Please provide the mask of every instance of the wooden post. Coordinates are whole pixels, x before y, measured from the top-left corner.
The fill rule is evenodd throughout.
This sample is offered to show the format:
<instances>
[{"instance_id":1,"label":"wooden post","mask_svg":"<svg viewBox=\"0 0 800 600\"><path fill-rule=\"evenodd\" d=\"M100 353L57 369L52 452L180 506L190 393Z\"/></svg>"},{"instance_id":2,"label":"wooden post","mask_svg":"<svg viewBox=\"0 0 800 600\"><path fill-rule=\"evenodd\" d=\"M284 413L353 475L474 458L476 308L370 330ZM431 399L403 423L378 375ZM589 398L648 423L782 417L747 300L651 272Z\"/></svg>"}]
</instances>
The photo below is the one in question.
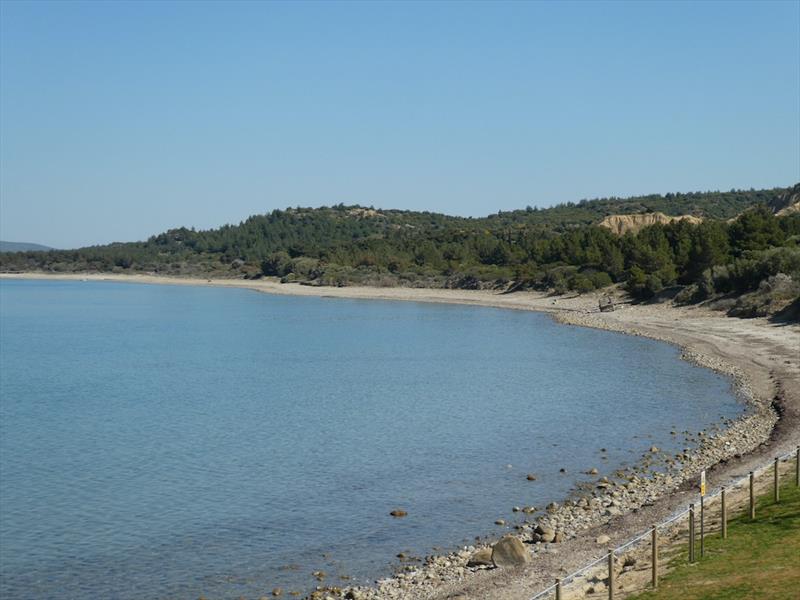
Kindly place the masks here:
<instances>
[{"instance_id":1,"label":"wooden post","mask_svg":"<svg viewBox=\"0 0 800 600\"><path fill-rule=\"evenodd\" d=\"M701 496L700 501L700 557L703 558L704 556L704 498L705 497Z\"/></svg>"},{"instance_id":2,"label":"wooden post","mask_svg":"<svg viewBox=\"0 0 800 600\"><path fill-rule=\"evenodd\" d=\"M727 519L726 496L726 492L725 487L722 487L721 492L721 535L722 539L727 539Z\"/></svg>"},{"instance_id":3,"label":"wooden post","mask_svg":"<svg viewBox=\"0 0 800 600\"><path fill-rule=\"evenodd\" d=\"M774 486L774 502L777 503L779 502L779 459L776 457L774 461L774 478L773 476L774 483L773 488Z\"/></svg>"},{"instance_id":4,"label":"wooden post","mask_svg":"<svg viewBox=\"0 0 800 600\"><path fill-rule=\"evenodd\" d=\"M562 590L561 579L557 577L556 582L556 600L562 600Z\"/></svg>"},{"instance_id":5,"label":"wooden post","mask_svg":"<svg viewBox=\"0 0 800 600\"><path fill-rule=\"evenodd\" d=\"M749 474L749 495L750 515L750 519L753 520L755 519L755 512L754 489L754 473L751 471Z\"/></svg>"},{"instance_id":6,"label":"wooden post","mask_svg":"<svg viewBox=\"0 0 800 600\"><path fill-rule=\"evenodd\" d=\"M614 598L615 575L614 570L614 552L612 548L608 548L608 599L613 600Z\"/></svg>"},{"instance_id":7,"label":"wooden post","mask_svg":"<svg viewBox=\"0 0 800 600\"><path fill-rule=\"evenodd\" d=\"M657 533L657 526L653 524L651 538L652 570L652 585L654 589L657 589L658 583L658 556Z\"/></svg>"},{"instance_id":8,"label":"wooden post","mask_svg":"<svg viewBox=\"0 0 800 600\"><path fill-rule=\"evenodd\" d=\"M689 562L690 564L695 562L695 523L694 504L690 504L689 513Z\"/></svg>"},{"instance_id":9,"label":"wooden post","mask_svg":"<svg viewBox=\"0 0 800 600\"><path fill-rule=\"evenodd\" d=\"M796 452L796 486L800 488L800 446L798 446Z\"/></svg>"}]
</instances>

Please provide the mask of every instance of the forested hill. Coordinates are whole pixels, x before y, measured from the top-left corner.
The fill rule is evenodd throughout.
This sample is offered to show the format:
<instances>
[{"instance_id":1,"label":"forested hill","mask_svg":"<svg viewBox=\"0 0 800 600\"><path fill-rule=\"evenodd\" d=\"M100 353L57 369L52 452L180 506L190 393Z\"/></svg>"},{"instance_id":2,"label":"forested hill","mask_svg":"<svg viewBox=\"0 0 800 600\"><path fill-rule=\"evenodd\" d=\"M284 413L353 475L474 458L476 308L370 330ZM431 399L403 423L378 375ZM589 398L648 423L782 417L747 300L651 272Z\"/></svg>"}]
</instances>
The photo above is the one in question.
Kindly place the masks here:
<instances>
[{"instance_id":1,"label":"forested hill","mask_svg":"<svg viewBox=\"0 0 800 600\"><path fill-rule=\"evenodd\" d=\"M66 251L28 252L0 255L0 270L8 272L40 270L56 272L144 272L177 275L247 277L275 276L314 285L400 285L505 289L509 287L585 291L622 281L635 296L649 297L672 285L693 286L693 297L752 288L769 276L790 273L793 281L800 282L800 213L786 209L800 200L800 183L792 188L641 196L627 199L607 198L563 204L544 209L530 207L480 218L464 218L426 212L387 210L341 205L316 209L290 208L248 218L242 223L205 231L182 228L167 231L144 242L120 243ZM689 215L700 218L652 225L620 237L597 225L606 216L659 212L669 216Z\"/></svg>"},{"instance_id":2,"label":"forested hill","mask_svg":"<svg viewBox=\"0 0 800 600\"><path fill-rule=\"evenodd\" d=\"M16 242L0 241L0 252L15 252L38 251L43 251L52 250L52 248L44 245L34 243L22 242Z\"/></svg>"}]
</instances>

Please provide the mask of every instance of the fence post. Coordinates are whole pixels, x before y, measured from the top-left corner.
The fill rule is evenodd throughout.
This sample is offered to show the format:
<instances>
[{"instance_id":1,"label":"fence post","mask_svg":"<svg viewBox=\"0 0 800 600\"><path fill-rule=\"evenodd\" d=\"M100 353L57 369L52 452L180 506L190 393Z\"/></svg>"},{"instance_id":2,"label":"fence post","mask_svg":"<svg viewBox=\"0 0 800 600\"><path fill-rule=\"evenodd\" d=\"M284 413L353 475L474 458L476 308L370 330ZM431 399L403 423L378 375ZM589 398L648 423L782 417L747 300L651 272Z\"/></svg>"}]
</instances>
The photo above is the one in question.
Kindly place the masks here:
<instances>
[{"instance_id":1,"label":"fence post","mask_svg":"<svg viewBox=\"0 0 800 600\"><path fill-rule=\"evenodd\" d=\"M796 452L796 486L800 488L800 446L798 446Z\"/></svg>"},{"instance_id":2,"label":"fence post","mask_svg":"<svg viewBox=\"0 0 800 600\"><path fill-rule=\"evenodd\" d=\"M658 583L658 556L657 533L657 526L653 524L652 531L651 542L652 564L652 583L653 589L657 589Z\"/></svg>"},{"instance_id":3,"label":"fence post","mask_svg":"<svg viewBox=\"0 0 800 600\"><path fill-rule=\"evenodd\" d=\"M774 475L773 480L774 486L773 484L774 490L774 502L777 503L779 502L779 458L776 457L774 461Z\"/></svg>"},{"instance_id":4,"label":"fence post","mask_svg":"<svg viewBox=\"0 0 800 600\"><path fill-rule=\"evenodd\" d=\"M703 558L704 556L704 498L702 495L700 498L700 557Z\"/></svg>"},{"instance_id":5,"label":"fence post","mask_svg":"<svg viewBox=\"0 0 800 600\"><path fill-rule=\"evenodd\" d=\"M608 596L609 600L614 600L614 587L615 583L614 581L615 577L614 568L614 552L612 548L608 548Z\"/></svg>"},{"instance_id":6,"label":"fence post","mask_svg":"<svg viewBox=\"0 0 800 600\"><path fill-rule=\"evenodd\" d=\"M750 470L749 477L749 495L750 515L750 519L753 520L755 519L755 513L754 490L754 472Z\"/></svg>"},{"instance_id":7,"label":"fence post","mask_svg":"<svg viewBox=\"0 0 800 600\"><path fill-rule=\"evenodd\" d=\"M695 562L694 550L695 548L695 525L694 504L690 504L689 513L689 560L690 564Z\"/></svg>"},{"instance_id":8,"label":"fence post","mask_svg":"<svg viewBox=\"0 0 800 600\"><path fill-rule=\"evenodd\" d=\"M556 600L562 600L562 588L561 579L557 577L556 582Z\"/></svg>"},{"instance_id":9,"label":"fence post","mask_svg":"<svg viewBox=\"0 0 800 600\"><path fill-rule=\"evenodd\" d=\"M727 539L727 520L726 497L726 491L725 487L722 487L721 492L721 535L722 539Z\"/></svg>"}]
</instances>

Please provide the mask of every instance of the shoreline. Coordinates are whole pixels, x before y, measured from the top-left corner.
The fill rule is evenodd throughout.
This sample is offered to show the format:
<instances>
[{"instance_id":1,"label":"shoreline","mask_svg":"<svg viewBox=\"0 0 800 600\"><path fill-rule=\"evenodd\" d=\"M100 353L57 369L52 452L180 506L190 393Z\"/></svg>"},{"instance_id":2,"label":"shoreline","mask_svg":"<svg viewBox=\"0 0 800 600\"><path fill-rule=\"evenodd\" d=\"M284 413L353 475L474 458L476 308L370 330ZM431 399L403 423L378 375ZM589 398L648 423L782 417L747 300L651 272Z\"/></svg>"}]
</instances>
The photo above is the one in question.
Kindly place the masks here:
<instances>
[{"instance_id":1,"label":"shoreline","mask_svg":"<svg viewBox=\"0 0 800 600\"><path fill-rule=\"evenodd\" d=\"M672 469L663 476L648 475L649 458L644 458L638 472L630 473L628 483L598 481L599 492L575 502L569 500L515 534L526 542L535 541L534 526L550 527L564 539L553 543L542 541L533 545L533 560L525 567L507 570L465 566L475 547L428 559L427 563L378 582L377 587L350 589L350 597L367 599L388 598L480 598L515 599L530 596L567 570L590 561L603 549L593 540L599 531L610 536L612 543L623 541L688 501L693 494L695 472L708 468L710 486L722 484L800 442L800 325L774 325L763 319L742 320L728 317L701 307L675 307L667 305L628 306L603 314L597 308L598 294L557 298L540 293L522 292L506 295L497 292L419 288L332 288L280 283L272 279L248 280L165 277L150 275L14 273L0 275L2 279L100 281L241 288L281 295L462 304L545 312L562 324L595 328L652 338L680 347L681 358L731 377L736 392L749 407L719 433L696 432L697 447L688 453L657 458ZM336 597L332 589L321 588L319 598Z\"/></svg>"}]
</instances>

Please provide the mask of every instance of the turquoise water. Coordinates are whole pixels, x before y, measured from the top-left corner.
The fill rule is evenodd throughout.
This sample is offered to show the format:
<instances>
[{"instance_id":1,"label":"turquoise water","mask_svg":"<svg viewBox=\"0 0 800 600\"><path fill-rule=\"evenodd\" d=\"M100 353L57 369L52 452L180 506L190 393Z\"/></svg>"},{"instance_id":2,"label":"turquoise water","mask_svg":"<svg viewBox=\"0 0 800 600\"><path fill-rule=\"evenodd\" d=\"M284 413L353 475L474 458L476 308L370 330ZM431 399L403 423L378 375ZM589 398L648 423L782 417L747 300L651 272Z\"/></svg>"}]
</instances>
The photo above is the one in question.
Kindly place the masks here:
<instances>
[{"instance_id":1,"label":"turquoise water","mask_svg":"<svg viewBox=\"0 0 800 600\"><path fill-rule=\"evenodd\" d=\"M697 429L742 411L725 379L679 360L676 348L649 340L554 324L547 316L521 311L430 304L271 296L246 290L91 282L4 281L0 282L0 598L259 598L276 586L307 591L315 584L311 571L326 570L328 583L341 585L340 574L365 582L386 574L395 554L402 550L421 555L471 542L474 536L500 532L492 521L501 517L514 524L511 507L560 500L591 466L606 473L634 461L652 445L676 448L669 429ZM387 516L395 507L409 512L403 520ZM599 448L608 447L609 461L599 461ZM539 477L533 484L524 478L530 471Z\"/></svg>"}]
</instances>

